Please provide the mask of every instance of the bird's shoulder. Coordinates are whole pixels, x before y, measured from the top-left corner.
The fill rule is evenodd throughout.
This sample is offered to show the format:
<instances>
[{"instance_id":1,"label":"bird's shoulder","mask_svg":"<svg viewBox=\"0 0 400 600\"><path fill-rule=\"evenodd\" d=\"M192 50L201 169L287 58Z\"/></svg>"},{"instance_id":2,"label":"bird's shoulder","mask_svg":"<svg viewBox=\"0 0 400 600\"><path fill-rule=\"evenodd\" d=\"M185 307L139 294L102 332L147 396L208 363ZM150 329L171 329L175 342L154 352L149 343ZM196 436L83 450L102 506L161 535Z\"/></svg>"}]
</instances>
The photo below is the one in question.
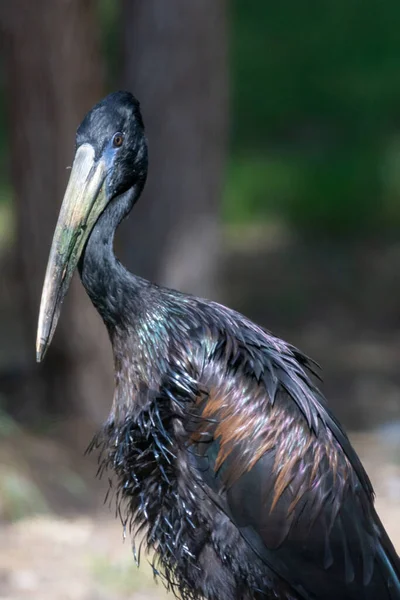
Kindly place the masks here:
<instances>
[{"instance_id":1,"label":"bird's shoulder","mask_svg":"<svg viewBox=\"0 0 400 600\"><path fill-rule=\"evenodd\" d=\"M315 466L310 469L310 483L315 483L321 469L331 469L334 476L339 470L348 481L355 478L369 497L373 496L372 486L346 434L330 410L315 382L315 363L294 346L275 336L240 313L218 303L189 296L180 295L174 298L169 313L170 326L176 330L176 351L190 366L190 376L198 379L201 392L197 398L198 408L204 418L201 428L210 428L210 423L219 423L214 432L220 443L216 466L220 468L233 451L237 456L236 476L251 469L260 457L270 451L275 452L275 470L281 472L279 490L283 483L283 475L288 480L304 459ZM245 446L245 451L239 451L240 446Z\"/></svg>"},{"instance_id":2,"label":"bird's shoulder","mask_svg":"<svg viewBox=\"0 0 400 600\"><path fill-rule=\"evenodd\" d=\"M378 571L385 579L398 558L374 510L372 485L346 434L330 410L313 377L314 363L295 347L276 337L239 313L213 302L190 300L191 320L190 337L202 351L198 369L199 391L196 401L198 418L190 423L190 443L194 449L193 460L204 484L214 500L238 527L249 544L267 564L293 585L301 597L308 598L308 569L314 583L309 587L318 595L324 588L324 573L329 570L333 599L346 591L352 599L362 588L370 599L387 587Z\"/></svg>"},{"instance_id":3,"label":"bird's shoulder","mask_svg":"<svg viewBox=\"0 0 400 600\"><path fill-rule=\"evenodd\" d=\"M385 597L380 590L387 590L385 580L398 559L374 511L372 486L347 436L329 409L312 376L313 363L295 347L274 336L239 313L217 303L179 294L167 292L159 309L151 307L152 321L146 324L146 330L162 331L161 337L153 336L154 340L162 340L166 358L160 388L162 398L171 401L179 420L178 428L185 451L184 464L192 464L194 477L213 501L229 518L265 564L293 586L301 598L355 598L368 587L366 598ZM160 341L154 344L155 360L150 361L153 365L160 363ZM325 576L328 572L331 592L327 597Z\"/></svg>"}]
</instances>

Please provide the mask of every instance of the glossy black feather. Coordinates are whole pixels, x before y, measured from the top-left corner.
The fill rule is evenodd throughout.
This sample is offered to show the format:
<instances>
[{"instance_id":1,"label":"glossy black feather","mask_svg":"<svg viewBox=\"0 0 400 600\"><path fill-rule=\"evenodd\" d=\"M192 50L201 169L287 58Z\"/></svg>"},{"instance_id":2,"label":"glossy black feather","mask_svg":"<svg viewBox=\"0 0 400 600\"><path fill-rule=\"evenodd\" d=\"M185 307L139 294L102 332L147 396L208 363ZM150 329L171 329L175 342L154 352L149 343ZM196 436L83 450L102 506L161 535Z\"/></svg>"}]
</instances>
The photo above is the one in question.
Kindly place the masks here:
<instances>
[{"instance_id":1,"label":"glossy black feather","mask_svg":"<svg viewBox=\"0 0 400 600\"><path fill-rule=\"evenodd\" d=\"M136 308L131 317L136 329L110 330L115 354L122 357L125 367L120 367L114 411L109 424L99 439L106 465L116 471L121 493L128 503L124 518L135 528L148 530L147 547L156 549L160 562L157 570L165 572L167 584L182 591L183 597L234 598L256 598L259 590L273 598L383 598L400 598L398 583L389 570L399 571L397 556L374 511L371 485L351 445L306 374L306 359L296 350L257 328L243 317L218 305L143 284L134 293ZM260 410L267 412L271 406L304 424L304 431L317 442L330 431L339 451L349 460L349 481L335 480L325 460L320 463L315 490L306 485L298 504L290 512L290 504L303 483L301 469L296 473L272 512L271 506L276 475L273 471L274 449L264 453L251 469L243 473L238 466L245 455L252 458L257 440L249 429L248 438L236 443L219 470L214 467L220 443L213 434L219 422L218 415L212 418L202 417L215 378L229 381L239 399L246 380L250 391L262 389ZM260 379L256 366L259 362L275 384L273 397L267 378ZM220 527L235 540L227 547L218 536ZM136 386L119 390L122 380L130 379ZM200 430L203 436L193 442L192 435ZM312 467L314 454L311 446L308 459ZM221 580L226 582L226 594L221 593ZM230 367L230 356L236 357L240 357ZM205 569L208 574L207 586L203 583ZM137 306L142 306L143 314L137 314ZM247 344L251 344L252 351L247 355Z\"/></svg>"},{"instance_id":2,"label":"glossy black feather","mask_svg":"<svg viewBox=\"0 0 400 600\"><path fill-rule=\"evenodd\" d=\"M352 446L310 378L311 363L301 352L271 335L241 315L218 304L155 286L128 273L114 257L112 246L113 234L119 222L129 211L143 186L145 165L135 161L140 182L123 179L115 188L123 191L110 202L90 236L80 268L83 283L108 328L114 352L116 388L110 419L91 445L100 450L100 472L113 471L117 511L134 536L141 533L146 549L155 551L154 570L172 590L184 599L232 600L274 599L289 600L339 599L348 600L400 600L399 559L374 510L372 486ZM129 126L130 101L132 123L138 118L138 103L126 95L115 95L98 106L109 131ZM126 165L118 165L121 178L128 178ZM143 136L141 122L131 130ZM95 118L85 121L88 129ZM83 141L85 128L79 130Z\"/></svg>"}]
</instances>

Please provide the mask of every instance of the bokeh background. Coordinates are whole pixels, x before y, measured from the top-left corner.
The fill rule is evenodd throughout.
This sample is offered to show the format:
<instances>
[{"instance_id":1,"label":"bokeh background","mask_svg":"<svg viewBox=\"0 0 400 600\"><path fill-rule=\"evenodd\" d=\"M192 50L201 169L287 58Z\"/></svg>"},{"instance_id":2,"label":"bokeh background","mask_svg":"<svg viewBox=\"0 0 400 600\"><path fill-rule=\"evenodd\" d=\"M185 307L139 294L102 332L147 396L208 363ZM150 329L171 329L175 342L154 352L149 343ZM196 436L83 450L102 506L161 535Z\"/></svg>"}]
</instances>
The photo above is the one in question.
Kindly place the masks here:
<instances>
[{"instance_id":1,"label":"bokeh background","mask_svg":"<svg viewBox=\"0 0 400 600\"><path fill-rule=\"evenodd\" d=\"M106 484L95 480L95 457L82 457L88 442L107 415L112 393L112 358L104 328L76 278L65 303L57 334L43 366L34 364L35 329L42 283L51 239L73 155L75 131L86 111L107 92L126 87L140 99L150 146L150 173L143 199L118 234L117 253L136 273L160 283L223 301L302 348L323 366L324 390L334 411L346 426L369 471L378 494L378 509L399 549L400 540L400 4L395 0L315 0L305 3L294 0L190 0L2 0L0 10L0 598L99 600L162 598L163 590L154 586L149 569L137 570L111 509L102 506Z\"/></svg>"}]
</instances>

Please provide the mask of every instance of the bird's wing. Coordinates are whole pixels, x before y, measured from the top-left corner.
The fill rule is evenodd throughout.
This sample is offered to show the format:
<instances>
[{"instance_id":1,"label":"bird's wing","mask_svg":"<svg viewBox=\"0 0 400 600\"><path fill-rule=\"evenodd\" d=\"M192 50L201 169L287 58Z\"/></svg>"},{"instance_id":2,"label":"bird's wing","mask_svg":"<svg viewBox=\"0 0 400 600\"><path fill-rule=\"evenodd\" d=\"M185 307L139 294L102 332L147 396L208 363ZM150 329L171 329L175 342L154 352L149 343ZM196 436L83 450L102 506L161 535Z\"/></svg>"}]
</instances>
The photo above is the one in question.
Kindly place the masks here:
<instances>
[{"instance_id":1,"label":"bird's wing","mask_svg":"<svg viewBox=\"0 0 400 600\"><path fill-rule=\"evenodd\" d=\"M330 412L307 374L308 360L296 350L250 323L247 328L221 330L203 368L203 392L199 397L197 408L202 417L190 435L196 450L192 455L206 491L239 529L246 541L266 564L295 589L301 599L388 600L400 599L399 559L373 507L373 490L368 478L346 435Z\"/></svg>"}]
</instances>

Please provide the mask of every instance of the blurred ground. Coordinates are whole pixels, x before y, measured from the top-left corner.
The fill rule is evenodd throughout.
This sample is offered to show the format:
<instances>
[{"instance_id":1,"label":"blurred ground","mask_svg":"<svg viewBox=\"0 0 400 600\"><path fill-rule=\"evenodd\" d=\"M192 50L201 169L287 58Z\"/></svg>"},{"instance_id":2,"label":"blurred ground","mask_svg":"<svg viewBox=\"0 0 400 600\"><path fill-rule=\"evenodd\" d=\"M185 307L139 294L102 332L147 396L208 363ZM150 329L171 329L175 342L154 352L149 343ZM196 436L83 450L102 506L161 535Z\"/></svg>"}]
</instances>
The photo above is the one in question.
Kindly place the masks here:
<instances>
[{"instance_id":1,"label":"blurred ground","mask_svg":"<svg viewBox=\"0 0 400 600\"><path fill-rule=\"evenodd\" d=\"M135 565L128 544L122 544L121 528L105 514L101 516L86 516L67 520L60 517L43 517L23 520L15 524L1 527L0 560L0 598L11 600L116 600L129 599L140 600L165 598L165 593L161 585L154 582L150 566L143 560L139 571Z\"/></svg>"},{"instance_id":2,"label":"blurred ground","mask_svg":"<svg viewBox=\"0 0 400 600\"><path fill-rule=\"evenodd\" d=\"M56 514L21 519L14 523L0 523L0 598L10 600L142 600L154 600L164 598L165 594L162 585L154 583L150 567L143 556L139 571L135 566L128 539L123 544L122 527L113 517L105 506L79 516L64 517ZM393 448L383 442L383 438L377 434L354 434L353 440L372 478L378 495L377 502L378 511L398 550L400 549L400 522L398 517L400 497L400 465L393 462ZM60 466L55 462L52 468L57 471Z\"/></svg>"}]
</instances>

